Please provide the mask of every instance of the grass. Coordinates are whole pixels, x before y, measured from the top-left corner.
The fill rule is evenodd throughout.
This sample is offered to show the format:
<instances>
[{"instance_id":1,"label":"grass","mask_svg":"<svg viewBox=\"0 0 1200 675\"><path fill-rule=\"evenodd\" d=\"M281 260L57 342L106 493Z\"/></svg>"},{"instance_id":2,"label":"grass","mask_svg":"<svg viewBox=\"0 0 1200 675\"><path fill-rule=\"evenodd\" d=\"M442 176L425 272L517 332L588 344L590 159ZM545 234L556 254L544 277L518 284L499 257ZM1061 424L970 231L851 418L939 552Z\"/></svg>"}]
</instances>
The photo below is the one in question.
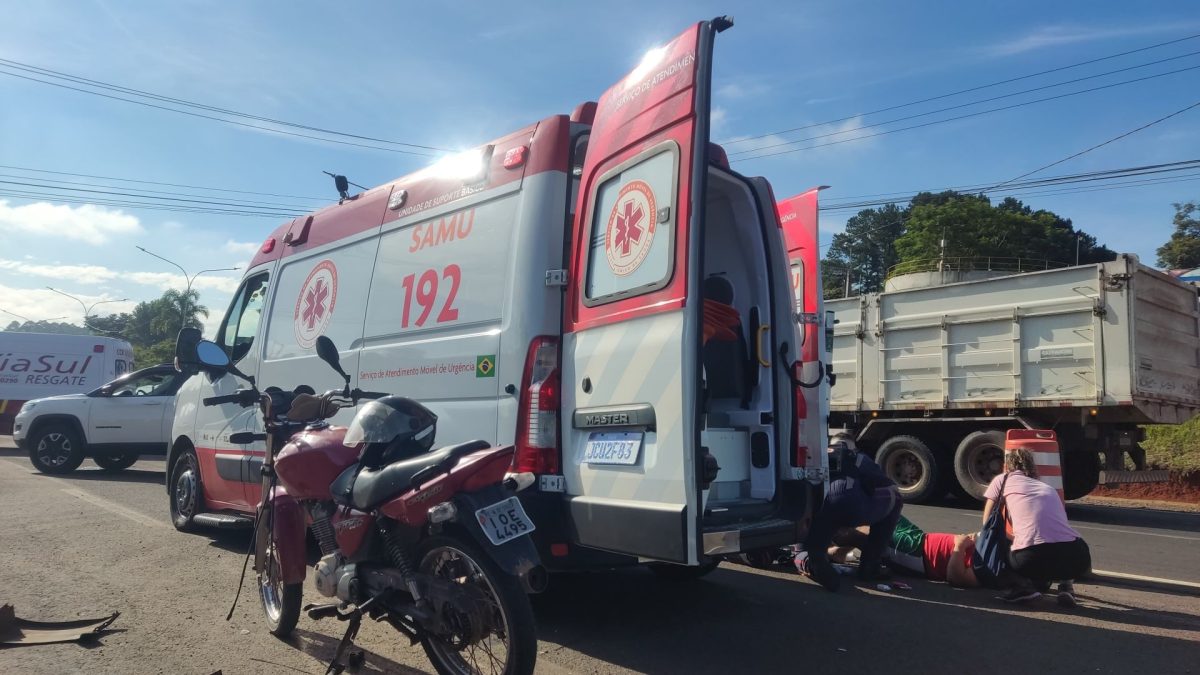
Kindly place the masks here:
<instances>
[{"instance_id":1,"label":"grass","mask_svg":"<svg viewBox=\"0 0 1200 675\"><path fill-rule=\"evenodd\" d=\"M1146 449L1148 463L1157 468L1169 469L1183 475L1200 473L1200 416L1180 425L1157 425L1145 427L1146 439L1142 445Z\"/></svg>"}]
</instances>

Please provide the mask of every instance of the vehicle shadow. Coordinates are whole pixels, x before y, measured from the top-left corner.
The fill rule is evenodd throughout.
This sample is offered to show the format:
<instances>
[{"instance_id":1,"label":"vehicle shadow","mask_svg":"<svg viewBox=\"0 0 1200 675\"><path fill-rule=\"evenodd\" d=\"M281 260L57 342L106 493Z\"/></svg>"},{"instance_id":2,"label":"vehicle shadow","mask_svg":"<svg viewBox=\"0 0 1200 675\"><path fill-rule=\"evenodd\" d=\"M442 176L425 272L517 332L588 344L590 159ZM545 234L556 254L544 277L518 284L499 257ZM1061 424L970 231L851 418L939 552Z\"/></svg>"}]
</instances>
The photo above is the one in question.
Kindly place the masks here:
<instances>
[{"instance_id":1,"label":"vehicle shadow","mask_svg":"<svg viewBox=\"0 0 1200 675\"><path fill-rule=\"evenodd\" d=\"M334 655L341 638L298 628L285 643L318 661L323 665L327 665ZM356 645L353 649L361 651L365 658L360 668L346 670L347 673L382 673L406 675L426 675L426 671L415 669L385 657ZM334 625L340 631L345 630L345 624L331 621L329 625Z\"/></svg>"},{"instance_id":2,"label":"vehicle shadow","mask_svg":"<svg viewBox=\"0 0 1200 675\"><path fill-rule=\"evenodd\" d=\"M54 476L58 478L70 481L93 481L143 483L151 483L165 485L165 475L163 471L156 471L133 468L116 471L106 471L94 466L90 467L85 465L75 471L68 474Z\"/></svg>"},{"instance_id":3,"label":"vehicle shadow","mask_svg":"<svg viewBox=\"0 0 1200 675\"><path fill-rule=\"evenodd\" d=\"M916 581L911 591L879 593L870 585L843 584L843 590L833 594L794 574L762 571L728 564L696 583L667 583L642 570L554 577L548 591L534 601L541 640L642 673L796 672L875 671L885 664L888 672L1087 672L1137 669L1143 672L1169 672L1194 661L1195 642L1200 639L1199 615L1116 605L1091 599L1092 588L1080 585L1084 606L1068 612L1045 598L1034 607L1016 609L994 600L995 591L961 591L945 585ZM987 659L982 647L991 644L1002 650L1003 658ZM1183 637L1153 635L1149 629L1175 633Z\"/></svg>"}]
</instances>

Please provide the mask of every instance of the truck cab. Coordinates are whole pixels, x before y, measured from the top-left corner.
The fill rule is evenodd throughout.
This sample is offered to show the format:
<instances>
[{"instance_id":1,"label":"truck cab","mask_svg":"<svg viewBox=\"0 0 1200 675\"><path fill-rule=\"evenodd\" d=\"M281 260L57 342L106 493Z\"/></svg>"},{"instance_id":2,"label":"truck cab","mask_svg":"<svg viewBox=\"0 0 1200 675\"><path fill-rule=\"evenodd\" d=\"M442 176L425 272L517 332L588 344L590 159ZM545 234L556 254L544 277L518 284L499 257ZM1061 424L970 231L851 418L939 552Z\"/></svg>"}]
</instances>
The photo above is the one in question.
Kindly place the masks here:
<instances>
[{"instance_id":1,"label":"truck cab","mask_svg":"<svg viewBox=\"0 0 1200 675\"><path fill-rule=\"evenodd\" d=\"M537 474L537 489L523 492L543 560L550 568L575 569L654 561L697 568L714 566L720 556L799 541L822 494L824 454L812 445L825 434L819 405L806 405L799 381L803 338L797 322L786 245L769 183L733 172L722 150L709 142L711 71L714 38L732 22L718 19L693 25L675 39L647 53L638 66L599 98L352 198L282 226L263 243L217 337L238 367L264 386L328 388L329 374L310 348L319 334L333 339L355 386L414 397L439 414L438 445L481 439L516 446L513 470ZM255 416L232 404L206 409L199 400L237 388L232 376L193 378L180 396L167 479L173 512L185 514L217 512L230 517L249 515L263 447L231 443L231 433L257 430Z\"/></svg>"}]
</instances>

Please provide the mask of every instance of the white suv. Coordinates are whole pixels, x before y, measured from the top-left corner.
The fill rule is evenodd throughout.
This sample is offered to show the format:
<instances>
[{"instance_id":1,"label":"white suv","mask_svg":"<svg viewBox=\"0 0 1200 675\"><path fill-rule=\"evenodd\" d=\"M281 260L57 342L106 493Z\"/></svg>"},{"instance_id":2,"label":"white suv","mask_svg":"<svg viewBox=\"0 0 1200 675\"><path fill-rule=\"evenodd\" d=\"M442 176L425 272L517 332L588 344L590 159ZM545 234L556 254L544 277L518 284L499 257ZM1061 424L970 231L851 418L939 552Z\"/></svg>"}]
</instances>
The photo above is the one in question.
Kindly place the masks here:
<instances>
[{"instance_id":1,"label":"white suv","mask_svg":"<svg viewBox=\"0 0 1200 675\"><path fill-rule=\"evenodd\" d=\"M13 437L19 448L27 451L35 468L44 473L61 474L74 471L88 455L104 470L121 470L133 465L142 454L165 454L174 413L175 395L186 377L167 363L127 374L88 393L71 394L27 401L15 418Z\"/></svg>"}]
</instances>

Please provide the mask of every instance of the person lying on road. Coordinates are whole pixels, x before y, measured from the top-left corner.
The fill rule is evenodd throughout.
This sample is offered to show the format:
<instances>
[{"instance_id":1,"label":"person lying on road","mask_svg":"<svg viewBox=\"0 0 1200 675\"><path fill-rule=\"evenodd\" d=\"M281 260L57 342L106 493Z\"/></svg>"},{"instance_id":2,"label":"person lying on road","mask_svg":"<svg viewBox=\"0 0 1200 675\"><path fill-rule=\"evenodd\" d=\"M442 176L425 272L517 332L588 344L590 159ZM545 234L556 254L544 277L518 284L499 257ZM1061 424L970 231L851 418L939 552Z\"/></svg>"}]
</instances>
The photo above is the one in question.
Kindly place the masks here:
<instances>
[{"instance_id":1,"label":"person lying on road","mask_svg":"<svg viewBox=\"0 0 1200 675\"><path fill-rule=\"evenodd\" d=\"M980 585L972 567L975 534L927 533L901 515L892 536L891 544L884 554L884 560L893 568L923 576L932 581L943 581L960 588L974 588ZM829 557L836 562L843 562L851 552L865 545L868 527L841 530L834 538L836 545L829 548Z\"/></svg>"}]
</instances>

